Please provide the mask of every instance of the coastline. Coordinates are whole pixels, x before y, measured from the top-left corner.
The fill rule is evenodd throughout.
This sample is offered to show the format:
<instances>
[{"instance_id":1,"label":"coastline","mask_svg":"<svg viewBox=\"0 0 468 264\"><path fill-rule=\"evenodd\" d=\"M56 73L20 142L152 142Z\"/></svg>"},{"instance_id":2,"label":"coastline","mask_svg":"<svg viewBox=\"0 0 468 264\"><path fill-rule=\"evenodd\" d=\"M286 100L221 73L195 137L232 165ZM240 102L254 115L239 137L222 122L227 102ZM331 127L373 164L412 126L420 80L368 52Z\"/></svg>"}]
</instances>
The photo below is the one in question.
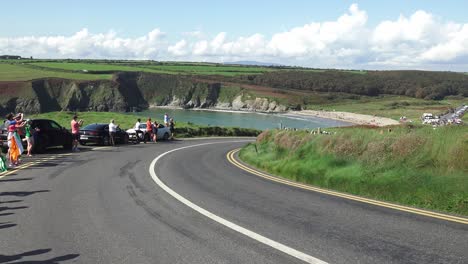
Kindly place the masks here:
<instances>
[{"instance_id":1,"label":"coastline","mask_svg":"<svg viewBox=\"0 0 468 264\"><path fill-rule=\"evenodd\" d=\"M351 123L357 125L369 125L381 127L394 125L398 125L399 123L398 121L388 118L376 116L369 115L359 114L348 112L333 112L327 111L305 110L299 111L289 111L288 114L295 116L305 116L322 118L329 119Z\"/></svg>"},{"instance_id":2,"label":"coastline","mask_svg":"<svg viewBox=\"0 0 468 264\"><path fill-rule=\"evenodd\" d=\"M147 110L154 109L175 109L179 110L202 111L218 112L237 113L241 113L245 114L249 113L264 114L272 114L283 115L287 117L294 118L305 118L309 117L339 121L353 125L369 125L382 127L387 126L393 125L397 125L400 123L398 121L388 118L383 117L345 112L306 110L295 111L277 112L250 111L248 110L221 109L217 108L195 108L185 109L181 107L175 106L152 106Z\"/></svg>"}]
</instances>

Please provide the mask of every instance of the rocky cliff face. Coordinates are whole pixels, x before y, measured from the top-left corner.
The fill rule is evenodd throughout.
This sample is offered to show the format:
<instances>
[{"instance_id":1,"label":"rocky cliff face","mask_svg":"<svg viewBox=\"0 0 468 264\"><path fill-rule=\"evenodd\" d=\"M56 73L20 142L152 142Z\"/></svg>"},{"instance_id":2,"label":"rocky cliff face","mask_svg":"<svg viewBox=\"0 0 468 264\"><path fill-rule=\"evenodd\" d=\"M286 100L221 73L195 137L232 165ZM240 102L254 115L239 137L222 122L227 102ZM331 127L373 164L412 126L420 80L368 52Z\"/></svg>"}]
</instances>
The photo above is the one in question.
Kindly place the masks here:
<instances>
[{"instance_id":1,"label":"rocky cliff face","mask_svg":"<svg viewBox=\"0 0 468 264\"><path fill-rule=\"evenodd\" d=\"M89 81L79 81L53 78L43 79L26 82L0 82L0 113L15 112L35 113L55 111L126 111L141 110L156 106L169 106L187 108L211 108L256 111L284 111L288 109L276 101L268 98L245 96L244 91L240 90L231 98L221 98L220 94L225 87L219 83L212 83L194 80L187 76L141 73L120 73L114 75L112 80Z\"/></svg>"}]
</instances>

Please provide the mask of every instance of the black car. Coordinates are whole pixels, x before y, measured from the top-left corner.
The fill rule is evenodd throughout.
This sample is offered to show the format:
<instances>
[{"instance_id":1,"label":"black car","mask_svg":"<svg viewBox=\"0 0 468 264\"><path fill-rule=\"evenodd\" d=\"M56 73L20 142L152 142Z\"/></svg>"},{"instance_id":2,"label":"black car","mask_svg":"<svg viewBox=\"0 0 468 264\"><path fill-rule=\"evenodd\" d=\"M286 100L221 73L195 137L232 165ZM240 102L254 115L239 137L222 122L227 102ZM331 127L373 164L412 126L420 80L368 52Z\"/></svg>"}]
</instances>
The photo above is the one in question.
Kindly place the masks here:
<instances>
[{"instance_id":1,"label":"black car","mask_svg":"<svg viewBox=\"0 0 468 264\"><path fill-rule=\"evenodd\" d=\"M46 119L30 119L32 131L36 128L39 130L33 132L34 140L34 147L33 152L38 153L43 153L47 148L52 147L59 146L63 146L64 149L71 150L72 146L72 134L68 130L61 126L56 122L52 120ZM6 127L3 124L0 128L0 138L2 141L1 147L3 152L7 152L8 148L7 136L8 132ZM19 132L21 138L24 138L24 130L22 127ZM23 145L26 150L27 143L23 140Z\"/></svg>"},{"instance_id":2,"label":"black car","mask_svg":"<svg viewBox=\"0 0 468 264\"><path fill-rule=\"evenodd\" d=\"M84 127L80 129L80 139L79 141L81 145L85 145L89 143L93 143L103 145L110 145L109 124L97 123L95 124L91 124ZM115 136L115 143L128 144L129 138L128 134L124 131L119 128L118 127Z\"/></svg>"}]
</instances>

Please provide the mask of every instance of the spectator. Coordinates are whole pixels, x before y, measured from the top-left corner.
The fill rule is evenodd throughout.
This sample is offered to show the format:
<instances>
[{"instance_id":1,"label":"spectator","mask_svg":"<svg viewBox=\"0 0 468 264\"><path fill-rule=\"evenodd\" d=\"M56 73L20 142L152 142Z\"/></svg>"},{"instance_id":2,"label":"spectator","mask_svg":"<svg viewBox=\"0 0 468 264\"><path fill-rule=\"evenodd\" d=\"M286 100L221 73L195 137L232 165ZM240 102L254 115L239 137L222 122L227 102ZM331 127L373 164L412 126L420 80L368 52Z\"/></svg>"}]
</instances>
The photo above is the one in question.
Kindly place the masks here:
<instances>
[{"instance_id":1,"label":"spectator","mask_svg":"<svg viewBox=\"0 0 468 264\"><path fill-rule=\"evenodd\" d=\"M24 150L19 136L17 132L18 128L23 126L23 113L19 113L16 117L11 113L7 115L7 120L5 123L6 127L8 130L8 135L7 137L9 150L8 151L9 162L11 167L19 165L20 157Z\"/></svg>"},{"instance_id":2,"label":"spectator","mask_svg":"<svg viewBox=\"0 0 468 264\"><path fill-rule=\"evenodd\" d=\"M151 141L153 137L152 135L153 129L153 125L151 119L152 118L148 118L147 122L146 123L146 133L148 133L148 139ZM146 136L145 138L145 144L146 142Z\"/></svg>"},{"instance_id":3,"label":"spectator","mask_svg":"<svg viewBox=\"0 0 468 264\"><path fill-rule=\"evenodd\" d=\"M154 121L153 128L153 139L154 143L157 143L157 135L158 129L159 123L158 125L157 121Z\"/></svg>"},{"instance_id":4,"label":"spectator","mask_svg":"<svg viewBox=\"0 0 468 264\"><path fill-rule=\"evenodd\" d=\"M27 156L30 157L32 156L31 153L32 150L34 145L34 138L33 133L31 130L31 121L29 120L26 121L25 130L25 137L27 144Z\"/></svg>"},{"instance_id":5,"label":"spectator","mask_svg":"<svg viewBox=\"0 0 468 264\"><path fill-rule=\"evenodd\" d=\"M138 143L139 143L141 138L142 138L143 132L144 131L141 131L140 127L141 123L141 119L139 118L138 118L134 128L136 134L137 142Z\"/></svg>"},{"instance_id":6,"label":"spectator","mask_svg":"<svg viewBox=\"0 0 468 264\"><path fill-rule=\"evenodd\" d=\"M7 171L8 167L7 166L6 159L2 152L0 150L0 173ZM0 145L2 145L2 140L0 137Z\"/></svg>"},{"instance_id":7,"label":"spectator","mask_svg":"<svg viewBox=\"0 0 468 264\"><path fill-rule=\"evenodd\" d=\"M165 113L164 116L164 122L166 127L169 126L169 117L167 113Z\"/></svg>"},{"instance_id":8,"label":"spectator","mask_svg":"<svg viewBox=\"0 0 468 264\"><path fill-rule=\"evenodd\" d=\"M71 123L72 134L73 142L73 146L72 150L73 152L77 152L81 151L78 148L78 144L80 137L79 130L80 132L80 126L82 126L84 122L80 119L81 120L77 121L78 117L77 115L74 115L72 120Z\"/></svg>"},{"instance_id":9,"label":"spectator","mask_svg":"<svg viewBox=\"0 0 468 264\"><path fill-rule=\"evenodd\" d=\"M109 132L110 144L113 146L115 146L115 137L117 129L119 126L120 125L115 125L115 122L113 118L110 122L109 127Z\"/></svg>"},{"instance_id":10,"label":"spectator","mask_svg":"<svg viewBox=\"0 0 468 264\"><path fill-rule=\"evenodd\" d=\"M169 124L169 126L171 134L171 140L174 140L175 123L173 119L174 118L171 118Z\"/></svg>"}]
</instances>

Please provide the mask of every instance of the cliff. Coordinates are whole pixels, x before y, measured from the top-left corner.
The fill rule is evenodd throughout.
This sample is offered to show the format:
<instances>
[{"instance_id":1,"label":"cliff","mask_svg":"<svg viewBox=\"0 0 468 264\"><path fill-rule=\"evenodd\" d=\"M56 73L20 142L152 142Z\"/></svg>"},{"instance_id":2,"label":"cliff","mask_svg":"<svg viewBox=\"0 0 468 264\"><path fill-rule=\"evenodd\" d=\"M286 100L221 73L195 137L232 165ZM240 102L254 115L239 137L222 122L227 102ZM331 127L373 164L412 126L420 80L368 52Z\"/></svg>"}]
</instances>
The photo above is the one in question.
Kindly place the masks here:
<instances>
[{"instance_id":1,"label":"cliff","mask_svg":"<svg viewBox=\"0 0 468 264\"><path fill-rule=\"evenodd\" d=\"M39 79L30 81L14 82L0 82L0 114L12 112L38 113L56 111L110 111L119 112L141 110L157 106L169 106L187 108L209 108L256 111L284 111L288 109L273 98L259 96L239 87L233 87L214 82L199 80L187 76L130 72L115 73L112 80L82 81L54 78Z\"/></svg>"}]
</instances>

